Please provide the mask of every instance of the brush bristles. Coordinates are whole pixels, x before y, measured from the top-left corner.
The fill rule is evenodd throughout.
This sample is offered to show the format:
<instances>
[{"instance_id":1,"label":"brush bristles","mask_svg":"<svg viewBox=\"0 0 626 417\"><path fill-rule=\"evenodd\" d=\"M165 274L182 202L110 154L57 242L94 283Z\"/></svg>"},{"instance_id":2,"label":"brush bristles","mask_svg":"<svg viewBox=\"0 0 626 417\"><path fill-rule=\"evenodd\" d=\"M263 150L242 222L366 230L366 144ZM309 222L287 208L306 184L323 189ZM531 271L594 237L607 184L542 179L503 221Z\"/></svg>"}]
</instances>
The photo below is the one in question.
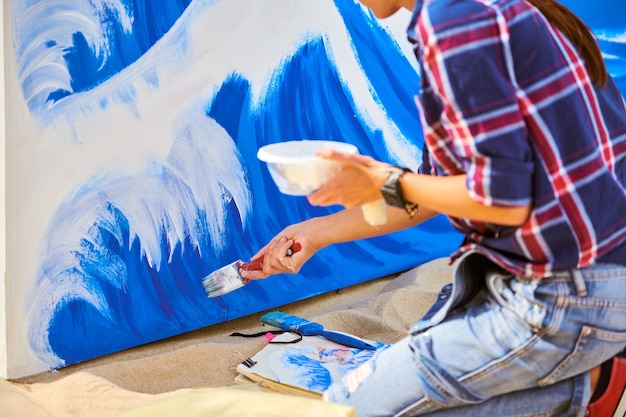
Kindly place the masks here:
<instances>
[{"instance_id":1,"label":"brush bristles","mask_svg":"<svg viewBox=\"0 0 626 417\"><path fill-rule=\"evenodd\" d=\"M244 286L245 282L241 276L237 265L233 264L223 268L205 277L202 283L205 290L209 298L213 298L228 293Z\"/></svg>"}]
</instances>

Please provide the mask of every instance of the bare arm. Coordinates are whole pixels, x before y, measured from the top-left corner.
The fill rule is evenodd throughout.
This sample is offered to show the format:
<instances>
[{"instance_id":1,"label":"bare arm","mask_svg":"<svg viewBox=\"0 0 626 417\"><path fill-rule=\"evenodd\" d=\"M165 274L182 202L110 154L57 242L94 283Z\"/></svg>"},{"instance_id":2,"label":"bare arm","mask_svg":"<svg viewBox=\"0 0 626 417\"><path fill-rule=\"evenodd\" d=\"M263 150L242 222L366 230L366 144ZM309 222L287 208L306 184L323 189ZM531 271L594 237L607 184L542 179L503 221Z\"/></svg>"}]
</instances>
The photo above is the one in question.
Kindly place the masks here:
<instances>
[{"instance_id":1,"label":"bare arm","mask_svg":"<svg viewBox=\"0 0 626 417\"><path fill-rule=\"evenodd\" d=\"M530 213L531 205L511 207L488 206L478 202L471 197L466 186L466 175L460 175L445 177L438 177L408 173L403 176L401 183L402 190L406 199L417 203L421 206L436 210L449 216L487 222L500 225L517 226L523 224L527 219Z\"/></svg>"},{"instance_id":2,"label":"bare arm","mask_svg":"<svg viewBox=\"0 0 626 417\"><path fill-rule=\"evenodd\" d=\"M411 219L404 210L391 207L387 207L387 223L380 226L373 226L365 221L360 207L354 207L326 216L313 218L287 227L278 234L251 259L254 260L264 255L263 271L241 271L243 277L247 279L261 279L273 274L282 273L297 273L305 262L320 249L333 244L358 240L387 234L414 226L438 214L427 209L421 210ZM290 257L285 255L294 242L298 242L302 249Z\"/></svg>"},{"instance_id":3,"label":"bare arm","mask_svg":"<svg viewBox=\"0 0 626 417\"><path fill-rule=\"evenodd\" d=\"M445 214L453 217L464 218L503 225L522 225L529 216L531 206L501 207L484 205L471 198L466 186L466 175L460 175L444 177L407 173L401 179L401 189L406 200L418 204L420 209ZM389 165L362 155L349 155L325 149L321 156L339 161L344 167L338 175L330 180L319 190L309 196L310 203L318 205L340 204L349 208L380 198L380 190L384 183L388 174Z\"/></svg>"},{"instance_id":4,"label":"bare arm","mask_svg":"<svg viewBox=\"0 0 626 417\"><path fill-rule=\"evenodd\" d=\"M344 210L330 216L316 218L312 219L313 225L317 230L314 234L315 246L322 248L332 244L346 242L380 236L411 227L421 223L438 214L427 209L421 210L411 219L405 210L387 206L387 221L384 225L378 226L373 226L367 223L364 219L360 207L356 207Z\"/></svg>"},{"instance_id":5,"label":"bare arm","mask_svg":"<svg viewBox=\"0 0 626 417\"><path fill-rule=\"evenodd\" d=\"M328 216L310 219L287 227L255 255L252 260L264 255L263 271L241 272L245 279L260 279L276 273L297 273L301 267L314 253L328 245L379 236L414 226L440 213L451 216L504 225L519 225L525 222L530 212L530 205L517 207L499 207L483 205L472 198L467 190L465 175L439 177L410 173L405 174L401 181L401 188L405 199L419 205L418 212L413 219L402 209L387 207L387 223L381 226L372 226L365 221L360 207L364 204L381 198L380 190L388 175L389 165L366 156L345 154L325 149L319 156L336 160L342 164L342 170L318 190L307 197L311 203L318 206L343 205L347 209ZM297 241L303 249L290 257L286 256L287 250Z\"/></svg>"}]
</instances>

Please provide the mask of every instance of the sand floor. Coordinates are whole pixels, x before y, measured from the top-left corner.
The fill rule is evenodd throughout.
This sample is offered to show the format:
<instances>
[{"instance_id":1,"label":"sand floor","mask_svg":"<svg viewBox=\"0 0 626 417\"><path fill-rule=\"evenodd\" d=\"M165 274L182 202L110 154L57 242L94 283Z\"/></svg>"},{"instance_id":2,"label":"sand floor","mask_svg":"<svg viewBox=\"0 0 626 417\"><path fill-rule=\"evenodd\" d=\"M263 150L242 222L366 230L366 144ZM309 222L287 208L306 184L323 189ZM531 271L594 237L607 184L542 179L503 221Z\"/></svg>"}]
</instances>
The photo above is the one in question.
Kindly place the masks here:
<instances>
[{"instance_id":1,"label":"sand floor","mask_svg":"<svg viewBox=\"0 0 626 417\"><path fill-rule=\"evenodd\" d=\"M112 417L162 399L197 388L230 386L234 384L235 367L242 361L235 351L251 357L268 342L263 338L245 338L229 336L233 331L254 332L269 328L260 322L261 313L212 326L182 335L117 353L51 372L44 373L13 381L0 380L0 414L13 417ZM273 309L318 321L328 329L346 332L368 339L392 343L405 336L408 329L433 303L439 290L451 280L451 269L447 259L438 259L398 275L382 278Z\"/></svg>"}]
</instances>

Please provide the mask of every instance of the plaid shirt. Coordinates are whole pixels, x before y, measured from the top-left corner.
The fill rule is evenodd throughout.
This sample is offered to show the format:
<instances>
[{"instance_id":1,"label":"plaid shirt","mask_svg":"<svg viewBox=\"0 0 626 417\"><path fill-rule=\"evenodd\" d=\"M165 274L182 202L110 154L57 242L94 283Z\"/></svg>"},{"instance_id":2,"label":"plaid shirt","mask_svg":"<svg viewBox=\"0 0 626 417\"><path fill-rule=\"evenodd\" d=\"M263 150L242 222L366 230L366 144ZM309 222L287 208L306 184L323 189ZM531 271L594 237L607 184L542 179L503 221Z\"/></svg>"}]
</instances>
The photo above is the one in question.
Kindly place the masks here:
<instances>
[{"instance_id":1,"label":"plaid shirt","mask_svg":"<svg viewBox=\"0 0 626 417\"><path fill-rule=\"evenodd\" d=\"M422 92L417 100L425 133L425 157L419 172L435 175L467 174L467 187L473 199L488 206L512 207L532 204L532 214L519 229L459 218L450 219L465 235L465 240L452 259L470 250L478 250L512 273L530 277L545 277L556 271L604 263L626 264L626 111L623 100L612 79L602 90L594 86L575 47L532 6L522 0L418 0L408 32L421 68Z\"/></svg>"}]
</instances>

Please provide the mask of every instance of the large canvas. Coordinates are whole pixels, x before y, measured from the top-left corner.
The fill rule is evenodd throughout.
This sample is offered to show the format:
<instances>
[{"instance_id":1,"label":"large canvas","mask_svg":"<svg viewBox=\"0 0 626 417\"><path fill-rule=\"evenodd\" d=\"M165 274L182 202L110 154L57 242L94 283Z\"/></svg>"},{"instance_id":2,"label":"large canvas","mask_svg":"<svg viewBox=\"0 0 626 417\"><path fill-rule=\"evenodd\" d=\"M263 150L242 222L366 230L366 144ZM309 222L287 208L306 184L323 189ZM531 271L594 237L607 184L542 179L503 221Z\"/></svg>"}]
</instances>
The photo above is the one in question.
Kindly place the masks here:
<instances>
[{"instance_id":1,"label":"large canvas","mask_svg":"<svg viewBox=\"0 0 626 417\"><path fill-rule=\"evenodd\" d=\"M281 195L255 152L265 144L295 139L328 139L355 144L361 153L416 169L421 159L422 135L414 98L419 92L419 76L402 33L409 18L380 22L354 0L13 0L2 2L7 25L4 31L6 86L6 252L1 359L3 376L13 378L74 363L232 319L410 268L437 257L448 255L461 238L442 217L417 228L389 236L330 247L317 254L296 276L276 276L216 299L207 299L201 281L206 274L237 259L247 259L287 224L339 209L311 207L305 198ZM619 20L619 0L589 6L581 0L567 1L597 32L611 71L626 89L624 38L626 24Z\"/></svg>"}]
</instances>

